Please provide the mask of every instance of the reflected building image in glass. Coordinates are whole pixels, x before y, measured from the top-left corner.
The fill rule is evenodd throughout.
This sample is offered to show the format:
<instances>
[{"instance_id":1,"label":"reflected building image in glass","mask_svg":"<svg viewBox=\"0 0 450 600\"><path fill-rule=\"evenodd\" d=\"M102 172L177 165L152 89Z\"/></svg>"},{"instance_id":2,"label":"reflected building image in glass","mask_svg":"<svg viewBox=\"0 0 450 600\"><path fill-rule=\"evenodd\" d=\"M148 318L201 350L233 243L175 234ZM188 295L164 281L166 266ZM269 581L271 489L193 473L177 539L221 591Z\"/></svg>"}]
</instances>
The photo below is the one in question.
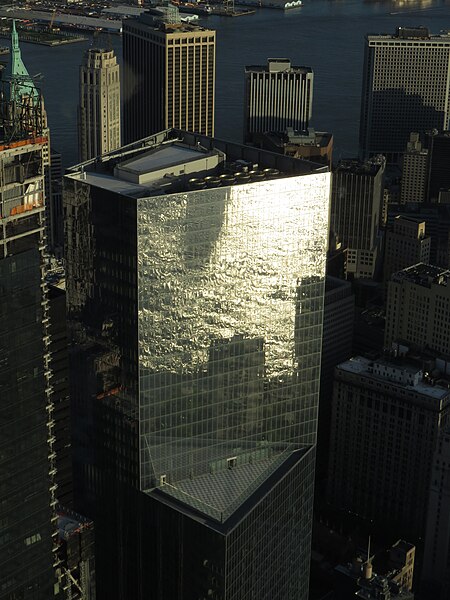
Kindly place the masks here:
<instances>
[{"instance_id":1,"label":"reflected building image in glass","mask_svg":"<svg viewBox=\"0 0 450 600\"><path fill-rule=\"evenodd\" d=\"M68 170L65 187L68 316L72 346L75 465L78 508L95 519L99 597L130 598L307 600L309 564L330 179L327 169L308 162L176 130L168 130Z\"/></svg>"}]
</instances>

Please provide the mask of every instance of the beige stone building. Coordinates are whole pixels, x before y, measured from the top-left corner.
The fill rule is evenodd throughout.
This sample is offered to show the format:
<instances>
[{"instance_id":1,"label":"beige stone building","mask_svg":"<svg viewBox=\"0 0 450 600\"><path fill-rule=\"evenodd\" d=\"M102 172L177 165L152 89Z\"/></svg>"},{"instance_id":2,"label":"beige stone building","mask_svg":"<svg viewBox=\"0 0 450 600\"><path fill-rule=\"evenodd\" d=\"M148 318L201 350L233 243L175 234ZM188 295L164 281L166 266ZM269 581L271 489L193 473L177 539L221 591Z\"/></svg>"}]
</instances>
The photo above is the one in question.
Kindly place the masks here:
<instances>
[{"instance_id":1,"label":"beige stone building","mask_svg":"<svg viewBox=\"0 0 450 600\"><path fill-rule=\"evenodd\" d=\"M202 27L181 22L176 7L158 7L135 19L124 22L123 35L124 81L124 142L129 143L160 131L173 127L210 136L214 136L215 80L215 52L216 36L214 31Z\"/></svg>"},{"instance_id":2,"label":"beige stone building","mask_svg":"<svg viewBox=\"0 0 450 600\"><path fill-rule=\"evenodd\" d=\"M401 341L422 350L430 350L438 355L446 357L450 356L450 271L442 268L421 263L398 272L393 275L388 285L386 313L385 346L390 348L392 343Z\"/></svg>"},{"instance_id":3,"label":"beige stone building","mask_svg":"<svg viewBox=\"0 0 450 600\"><path fill-rule=\"evenodd\" d=\"M392 573L392 578L391 580L410 591L412 591L415 559L415 547L414 545L403 540L399 540L389 549L389 567Z\"/></svg>"},{"instance_id":4,"label":"beige stone building","mask_svg":"<svg viewBox=\"0 0 450 600\"><path fill-rule=\"evenodd\" d=\"M393 273L418 263L429 263L430 258L431 238L425 234L425 221L412 217L397 215L386 233L385 246L384 281L389 281Z\"/></svg>"},{"instance_id":5,"label":"beige stone building","mask_svg":"<svg viewBox=\"0 0 450 600\"><path fill-rule=\"evenodd\" d=\"M120 69L114 51L95 48L89 48L85 54L83 63L80 68L79 134L79 155L81 161L85 161L113 150L119 147L121 142L120 99Z\"/></svg>"}]
</instances>

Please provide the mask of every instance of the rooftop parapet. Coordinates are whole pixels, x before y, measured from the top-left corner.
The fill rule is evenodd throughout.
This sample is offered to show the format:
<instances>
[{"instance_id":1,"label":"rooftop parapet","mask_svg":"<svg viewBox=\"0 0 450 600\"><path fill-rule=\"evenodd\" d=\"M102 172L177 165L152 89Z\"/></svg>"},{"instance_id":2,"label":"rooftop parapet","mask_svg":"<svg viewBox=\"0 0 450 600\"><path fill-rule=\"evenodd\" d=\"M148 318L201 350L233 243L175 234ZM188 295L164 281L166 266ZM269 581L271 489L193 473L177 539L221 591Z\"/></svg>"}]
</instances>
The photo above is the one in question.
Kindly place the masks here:
<instances>
[{"instance_id":1,"label":"rooftop parapet","mask_svg":"<svg viewBox=\"0 0 450 600\"><path fill-rule=\"evenodd\" d=\"M207 137L172 129L154 135L92 160L73 167L68 170L68 176L117 193L136 198L217 187L225 187L313 173L327 172L328 168L311 162Z\"/></svg>"},{"instance_id":2,"label":"rooftop parapet","mask_svg":"<svg viewBox=\"0 0 450 600\"><path fill-rule=\"evenodd\" d=\"M450 33L447 31L441 31L440 33L436 34L431 33L428 28L420 26L414 28L410 27L398 27L394 33L370 33L365 36L368 41L383 41L394 40L398 42L409 41L429 41L447 43L450 41Z\"/></svg>"},{"instance_id":3,"label":"rooftop parapet","mask_svg":"<svg viewBox=\"0 0 450 600\"><path fill-rule=\"evenodd\" d=\"M398 283L409 282L424 287L429 288L433 285L447 286L450 275L450 271L437 266L429 265L422 263L417 264L406 268L392 275L391 281Z\"/></svg>"},{"instance_id":4,"label":"rooftop parapet","mask_svg":"<svg viewBox=\"0 0 450 600\"><path fill-rule=\"evenodd\" d=\"M408 389L429 400L450 401L450 384L442 378L438 384L427 380L424 373L421 368L411 360L403 358L396 359L392 358L380 358L375 361L361 356L356 356L342 363L336 367L337 372L349 373L380 381L381 380L404 389Z\"/></svg>"},{"instance_id":5,"label":"rooftop parapet","mask_svg":"<svg viewBox=\"0 0 450 600\"><path fill-rule=\"evenodd\" d=\"M335 172L340 172L347 171L359 175L371 175L375 176L384 165L385 163L385 159L383 155L378 155L363 162L357 159L349 159L341 160L335 168Z\"/></svg>"},{"instance_id":6,"label":"rooftop parapet","mask_svg":"<svg viewBox=\"0 0 450 600\"><path fill-rule=\"evenodd\" d=\"M280 73L284 72L289 73L313 73L312 67L302 66L292 66L290 59L284 58L269 58L266 65L250 65L245 67L245 72L247 73L251 72L272 73Z\"/></svg>"}]
</instances>

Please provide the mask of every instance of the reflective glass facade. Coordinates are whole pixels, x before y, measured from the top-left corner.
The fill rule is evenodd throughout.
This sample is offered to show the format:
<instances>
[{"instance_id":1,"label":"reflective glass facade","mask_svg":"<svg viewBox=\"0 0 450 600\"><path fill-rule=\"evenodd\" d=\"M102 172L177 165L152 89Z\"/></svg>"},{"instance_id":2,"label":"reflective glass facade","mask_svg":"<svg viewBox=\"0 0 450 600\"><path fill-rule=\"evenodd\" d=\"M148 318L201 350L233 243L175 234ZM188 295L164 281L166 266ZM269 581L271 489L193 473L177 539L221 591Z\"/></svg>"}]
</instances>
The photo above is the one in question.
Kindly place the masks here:
<instances>
[{"instance_id":1,"label":"reflective glass facade","mask_svg":"<svg viewBox=\"0 0 450 600\"><path fill-rule=\"evenodd\" d=\"M308 578L310 554L310 531L312 516L314 470L314 451L301 452L294 452L273 477L268 479L241 509L223 525L219 526L212 521L202 522L183 510L182 505L156 500L157 495L161 496L161 488L151 494L153 505L153 518L159 525L155 538L155 557L164 556L166 561L160 562L161 576L155 581L152 597L158 600L169 598L179 598L185 600L254 600L302 600L308 598Z\"/></svg>"},{"instance_id":2,"label":"reflective glass facade","mask_svg":"<svg viewBox=\"0 0 450 600\"><path fill-rule=\"evenodd\" d=\"M196 530L198 516L219 535L221 569L234 573L225 587L218 586L216 598L231 600L249 597L302 600L307 594L314 458L317 418L330 174L301 161L279 157L285 169L273 179L199 190L152 193L127 179L133 168L114 152L110 158L72 170L65 183L68 316L72 342L72 385L78 509L96 517L97 573L108 575L107 597L199 599L211 575L199 562L189 576L197 581L171 595L171 571L176 572L176 552L190 553L195 538L178 534L178 512ZM238 559L249 545L255 547L253 571L239 571ZM273 526L281 531L292 526L300 535L283 549L284 537L262 532ZM290 585L276 597L268 582L286 575ZM147 146L134 156L135 162L153 164ZM276 513L274 506L287 501L293 521L287 520L288 509ZM278 556L276 571L265 574L267 562ZM173 515L159 519L160 504ZM215 556L215 542L205 548L206 555ZM264 164L266 153L257 151L261 168ZM288 472L293 475L292 490L288 485ZM266 498L268 513L259 510ZM216 141L202 137L203 146ZM152 150L158 162L158 144ZM230 156L235 146L224 148Z\"/></svg>"},{"instance_id":3,"label":"reflective glass facade","mask_svg":"<svg viewBox=\"0 0 450 600\"><path fill-rule=\"evenodd\" d=\"M158 485L161 474L170 482L222 468L215 462L239 455L236 463L249 461L269 445L310 444L315 442L321 340L329 175L323 173L312 175L138 200L138 263L141 489Z\"/></svg>"}]
</instances>

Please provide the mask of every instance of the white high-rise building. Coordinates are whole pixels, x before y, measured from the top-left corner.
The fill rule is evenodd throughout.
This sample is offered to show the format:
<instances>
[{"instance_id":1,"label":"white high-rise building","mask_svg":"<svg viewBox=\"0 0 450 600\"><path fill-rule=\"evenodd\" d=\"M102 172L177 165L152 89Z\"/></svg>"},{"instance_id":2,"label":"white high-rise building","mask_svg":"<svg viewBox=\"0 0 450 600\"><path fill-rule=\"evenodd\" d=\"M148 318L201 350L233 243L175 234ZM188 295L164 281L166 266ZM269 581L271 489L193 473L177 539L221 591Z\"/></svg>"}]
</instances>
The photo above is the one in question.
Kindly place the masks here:
<instances>
[{"instance_id":1,"label":"white high-rise building","mask_svg":"<svg viewBox=\"0 0 450 600\"><path fill-rule=\"evenodd\" d=\"M434 128L447 129L449 119L450 69L450 34L431 35L428 29L424 27L412 28L398 27L395 34L366 35L362 96L360 130L360 152L363 158L376 154L384 154L389 162L398 162L406 147L411 132L423 132Z\"/></svg>"},{"instance_id":2,"label":"white high-rise building","mask_svg":"<svg viewBox=\"0 0 450 600\"><path fill-rule=\"evenodd\" d=\"M86 52L83 63L80 68L79 136L79 150L80 160L85 161L113 150L120 146L121 138L120 111L120 79L119 66L114 51L94 48L90 48Z\"/></svg>"},{"instance_id":3,"label":"white high-rise building","mask_svg":"<svg viewBox=\"0 0 450 600\"><path fill-rule=\"evenodd\" d=\"M246 66L245 71L245 103L244 126L244 143L255 143L254 134L268 132L283 132L288 128L292 128L296 131L307 129L312 115L313 83L314 76L311 67L292 66L290 60L284 59L268 59L268 64L264 66Z\"/></svg>"}]
</instances>

